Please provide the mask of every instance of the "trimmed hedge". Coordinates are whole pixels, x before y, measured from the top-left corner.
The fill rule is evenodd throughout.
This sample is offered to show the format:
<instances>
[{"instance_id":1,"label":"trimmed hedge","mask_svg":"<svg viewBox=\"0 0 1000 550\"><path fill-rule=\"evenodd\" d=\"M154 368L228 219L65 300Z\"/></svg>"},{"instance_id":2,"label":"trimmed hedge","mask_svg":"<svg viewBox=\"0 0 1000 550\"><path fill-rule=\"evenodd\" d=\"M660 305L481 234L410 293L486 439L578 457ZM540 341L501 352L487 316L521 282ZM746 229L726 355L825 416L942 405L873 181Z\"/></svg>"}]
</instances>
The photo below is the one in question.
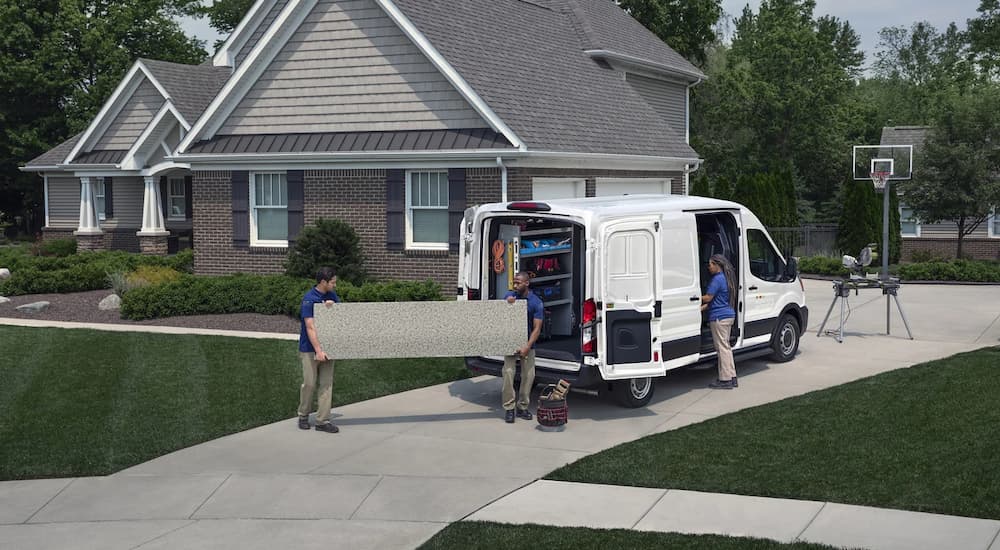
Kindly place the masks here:
<instances>
[{"instance_id":1,"label":"trimmed hedge","mask_svg":"<svg viewBox=\"0 0 1000 550\"><path fill-rule=\"evenodd\" d=\"M133 289L122 298L121 313L123 318L138 320L176 316L236 313L282 314L297 317L302 296L314 285L314 281L282 275L267 276L244 274L208 277L185 275L177 282ZM439 284L429 280L424 282L367 283L359 287L343 282L338 284L337 293L346 302L407 301L444 300Z\"/></svg>"},{"instance_id":2,"label":"trimmed hedge","mask_svg":"<svg viewBox=\"0 0 1000 550\"><path fill-rule=\"evenodd\" d=\"M889 266L891 275L899 277L902 281L939 281L984 282L1000 283L1000 262L993 261L955 260L948 261L937 260L925 262L918 262ZM843 267L841 259L819 256L799 258L799 271L804 274L846 277L850 271ZM881 270L879 265L871 265L867 270L874 272Z\"/></svg>"},{"instance_id":3,"label":"trimmed hedge","mask_svg":"<svg viewBox=\"0 0 1000 550\"><path fill-rule=\"evenodd\" d=\"M190 273L193 265L193 252L189 249L172 256L163 257L134 254L121 251L103 251L79 253L63 257L30 256L25 247L0 250L0 266L10 268L11 278L0 282L0 295L11 296L16 295L78 292L108 288L107 273L117 271L130 272L140 266L161 266Z\"/></svg>"}]
</instances>

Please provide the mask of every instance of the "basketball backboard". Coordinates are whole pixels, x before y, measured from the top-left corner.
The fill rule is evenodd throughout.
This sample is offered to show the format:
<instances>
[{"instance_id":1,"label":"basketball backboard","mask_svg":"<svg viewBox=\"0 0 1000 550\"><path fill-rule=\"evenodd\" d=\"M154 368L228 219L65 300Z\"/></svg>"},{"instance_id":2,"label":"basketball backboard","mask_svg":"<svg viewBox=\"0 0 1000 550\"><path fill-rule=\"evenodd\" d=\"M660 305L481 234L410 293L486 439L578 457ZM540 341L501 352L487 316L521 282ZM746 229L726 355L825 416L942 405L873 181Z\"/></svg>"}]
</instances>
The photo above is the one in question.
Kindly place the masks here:
<instances>
[{"instance_id":1,"label":"basketball backboard","mask_svg":"<svg viewBox=\"0 0 1000 550\"><path fill-rule=\"evenodd\" d=\"M853 180L872 180L872 174L881 173L886 174L886 180L911 180L913 170L912 145L860 145L853 147Z\"/></svg>"}]
</instances>

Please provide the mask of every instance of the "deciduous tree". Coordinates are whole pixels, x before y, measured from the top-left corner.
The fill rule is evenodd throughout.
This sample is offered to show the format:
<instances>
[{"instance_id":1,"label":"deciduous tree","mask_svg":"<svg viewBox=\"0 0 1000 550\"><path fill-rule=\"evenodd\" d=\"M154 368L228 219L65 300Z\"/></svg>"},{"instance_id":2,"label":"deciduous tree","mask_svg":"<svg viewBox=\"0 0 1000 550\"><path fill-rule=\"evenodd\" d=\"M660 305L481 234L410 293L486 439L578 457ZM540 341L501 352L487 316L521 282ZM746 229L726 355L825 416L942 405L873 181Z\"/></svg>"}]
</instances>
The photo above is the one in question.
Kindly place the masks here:
<instances>
[{"instance_id":1,"label":"deciduous tree","mask_svg":"<svg viewBox=\"0 0 1000 550\"><path fill-rule=\"evenodd\" d=\"M698 64L704 63L706 56L706 47L716 40L714 28L722 15L721 0L618 0L618 5L684 57Z\"/></svg>"}]
</instances>

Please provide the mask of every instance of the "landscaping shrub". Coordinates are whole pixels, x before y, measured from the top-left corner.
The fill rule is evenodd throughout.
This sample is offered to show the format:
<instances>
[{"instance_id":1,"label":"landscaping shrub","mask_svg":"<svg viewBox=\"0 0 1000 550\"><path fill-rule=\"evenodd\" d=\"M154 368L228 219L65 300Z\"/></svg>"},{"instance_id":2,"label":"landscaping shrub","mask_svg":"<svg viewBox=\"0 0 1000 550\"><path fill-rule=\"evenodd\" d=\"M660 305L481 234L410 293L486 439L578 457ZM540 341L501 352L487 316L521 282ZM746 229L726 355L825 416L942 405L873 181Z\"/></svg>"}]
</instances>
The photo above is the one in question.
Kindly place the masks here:
<instances>
[{"instance_id":1,"label":"landscaping shrub","mask_svg":"<svg viewBox=\"0 0 1000 550\"><path fill-rule=\"evenodd\" d=\"M942 261L944 259L933 251L929 250L916 250L911 255L911 262L916 263L921 263L938 261Z\"/></svg>"},{"instance_id":2,"label":"landscaping shrub","mask_svg":"<svg viewBox=\"0 0 1000 550\"><path fill-rule=\"evenodd\" d=\"M842 265L842 259L822 256L812 256L799 258L799 273L808 274L834 276L848 276L849 270Z\"/></svg>"},{"instance_id":3,"label":"landscaping shrub","mask_svg":"<svg viewBox=\"0 0 1000 550\"><path fill-rule=\"evenodd\" d=\"M108 274L116 271L131 272L141 265L169 267L178 271L190 271L193 265L193 253L188 249L174 256L162 257L133 254L122 251L103 251L79 253L63 257L31 256L24 247L3 249L0 262L11 270L11 278L0 282L0 295L8 296L30 294L78 292L108 288Z\"/></svg>"},{"instance_id":4,"label":"landscaping shrub","mask_svg":"<svg viewBox=\"0 0 1000 550\"><path fill-rule=\"evenodd\" d=\"M342 220L321 218L316 221L315 225L303 228L289 252L285 265L287 276L313 278L319 267L328 266L336 270L339 281L345 281L357 284L363 283L367 277L364 267L364 258L359 238L353 228Z\"/></svg>"},{"instance_id":5,"label":"landscaping shrub","mask_svg":"<svg viewBox=\"0 0 1000 550\"><path fill-rule=\"evenodd\" d=\"M175 282L132 289L122 298L121 317L136 320L188 315L238 313L281 314L297 317L302 296L314 284L314 280L280 275L267 276L244 274L230 276L208 277L185 275ZM443 300L440 285L429 280L424 282L367 283L359 287L346 283L338 283L337 294L346 302Z\"/></svg>"},{"instance_id":6,"label":"landscaping shrub","mask_svg":"<svg viewBox=\"0 0 1000 550\"><path fill-rule=\"evenodd\" d=\"M950 281L973 282L1000 282L1000 262L992 261L954 260L952 261L935 261L900 265L897 271L900 278L905 281Z\"/></svg>"},{"instance_id":7,"label":"landscaping shrub","mask_svg":"<svg viewBox=\"0 0 1000 550\"><path fill-rule=\"evenodd\" d=\"M180 279L181 273L169 267L160 265L140 265L131 273L126 277L131 289L143 286L157 285L174 282Z\"/></svg>"},{"instance_id":8,"label":"landscaping shrub","mask_svg":"<svg viewBox=\"0 0 1000 550\"><path fill-rule=\"evenodd\" d=\"M33 253L37 256L43 256L66 257L77 253L77 241L74 239L52 239L54 240L38 241L33 248Z\"/></svg>"}]
</instances>

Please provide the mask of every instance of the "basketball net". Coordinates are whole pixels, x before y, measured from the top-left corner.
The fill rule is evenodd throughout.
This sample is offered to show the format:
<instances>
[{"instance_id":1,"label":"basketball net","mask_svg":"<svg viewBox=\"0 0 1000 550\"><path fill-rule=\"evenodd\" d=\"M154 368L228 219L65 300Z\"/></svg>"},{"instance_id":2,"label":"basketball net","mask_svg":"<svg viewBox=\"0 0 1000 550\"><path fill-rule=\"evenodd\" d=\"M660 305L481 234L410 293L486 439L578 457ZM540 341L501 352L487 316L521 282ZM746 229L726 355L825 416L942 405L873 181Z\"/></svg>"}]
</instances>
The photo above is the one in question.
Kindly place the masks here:
<instances>
[{"instance_id":1,"label":"basketball net","mask_svg":"<svg viewBox=\"0 0 1000 550\"><path fill-rule=\"evenodd\" d=\"M880 171L876 172L871 172L870 177L875 187L876 191L882 191L885 189L886 183L890 174L889 172Z\"/></svg>"}]
</instances>

